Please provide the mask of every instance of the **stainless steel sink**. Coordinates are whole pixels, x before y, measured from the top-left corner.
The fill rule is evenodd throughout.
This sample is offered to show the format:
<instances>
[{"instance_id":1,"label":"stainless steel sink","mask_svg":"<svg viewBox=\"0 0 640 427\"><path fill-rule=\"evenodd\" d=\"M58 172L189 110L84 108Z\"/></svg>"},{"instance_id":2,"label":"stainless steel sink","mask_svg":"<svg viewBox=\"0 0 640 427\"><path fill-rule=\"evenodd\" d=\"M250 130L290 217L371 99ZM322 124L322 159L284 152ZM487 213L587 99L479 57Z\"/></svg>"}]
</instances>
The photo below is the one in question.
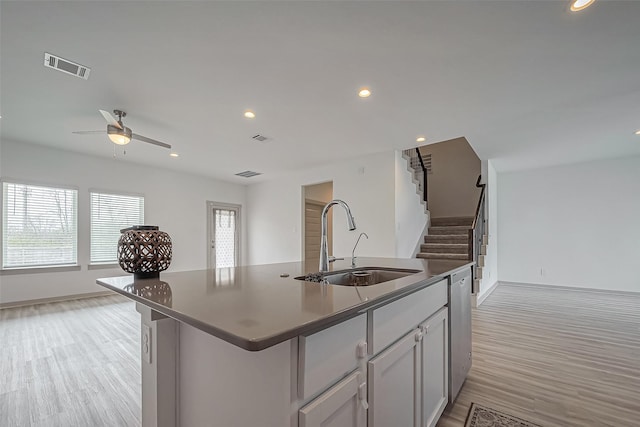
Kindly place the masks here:
<instances>
[{"instance_id":1,"label":"stainless steel sink","mask_svg":"<svg viewBox=\"0 0 640 427\"><path fill-rule=\"evenodd\" d=\"M401 269L374 267L367 267L365 268L353 269L329 272L325 273L314 273L303 276L295 277L295 279L300 280L344 286L368 286L377 284L419 273L421 270Z\"/></svg>"}]
</instances>

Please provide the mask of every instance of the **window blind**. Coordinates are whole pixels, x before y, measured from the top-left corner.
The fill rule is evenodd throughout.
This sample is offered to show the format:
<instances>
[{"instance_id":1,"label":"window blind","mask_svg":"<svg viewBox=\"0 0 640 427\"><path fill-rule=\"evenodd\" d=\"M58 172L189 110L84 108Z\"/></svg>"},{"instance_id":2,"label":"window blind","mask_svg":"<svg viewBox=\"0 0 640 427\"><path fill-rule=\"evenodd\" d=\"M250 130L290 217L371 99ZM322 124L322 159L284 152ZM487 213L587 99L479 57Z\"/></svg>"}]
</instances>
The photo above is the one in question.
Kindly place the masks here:
<instances>
[{"instance_id":1,"label":"window blind","mask_svg":"<svg viewBox=\"0 0 640 427\"><path fill-rule=\"evenodd\" d=\"M138 196L91 192L90 197L90 263L108 263L117 261L117 243L121 234L120 230L131 226L144 224L144 197Z\"/></svg>"},{"instance_id":2,"label":"window blind","mask_svg":"<svg viewBox=\"0 0 640 427\"><path fill-rule=\"evenodd\" d=\"M3 182L3 211L2 268L65 265L77 263L77 190Z\"/></svg>"}]
</instances>

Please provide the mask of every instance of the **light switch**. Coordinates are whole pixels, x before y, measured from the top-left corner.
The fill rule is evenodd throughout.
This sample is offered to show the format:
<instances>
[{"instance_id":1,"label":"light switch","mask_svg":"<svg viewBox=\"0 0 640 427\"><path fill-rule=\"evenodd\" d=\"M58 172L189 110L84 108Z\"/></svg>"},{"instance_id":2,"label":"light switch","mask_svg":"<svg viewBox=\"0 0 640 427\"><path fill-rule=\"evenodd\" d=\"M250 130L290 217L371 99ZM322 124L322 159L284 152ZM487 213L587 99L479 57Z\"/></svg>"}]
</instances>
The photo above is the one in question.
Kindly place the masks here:
<instances>
[{"instance_id":1,"label":"light switch","mask_svg":"<svg viewBox=\"0 0 640 427\"><path fill-rule=\"evenodd\" d=\"M142 324L142 335L141 339L142 353L143 360L150 364L151 362L151 328L147 325Z\"/></svg>"}]
</instances>

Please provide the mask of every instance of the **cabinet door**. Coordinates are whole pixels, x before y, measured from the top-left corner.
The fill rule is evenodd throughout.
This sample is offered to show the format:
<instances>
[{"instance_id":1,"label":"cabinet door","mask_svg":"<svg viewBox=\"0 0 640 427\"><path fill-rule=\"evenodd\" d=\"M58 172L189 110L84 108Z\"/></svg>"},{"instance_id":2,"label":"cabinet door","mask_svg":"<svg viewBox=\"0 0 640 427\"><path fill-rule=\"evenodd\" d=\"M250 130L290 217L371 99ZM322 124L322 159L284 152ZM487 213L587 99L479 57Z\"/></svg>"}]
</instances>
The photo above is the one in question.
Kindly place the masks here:
<instances>
[{"instance_id":1,"label":"cabinet door","mask_svg":"<svg viewBox=\"0 0 640 427\"><path fill-rule=\"evenodd\" d=\"M420 426L419 383L419 344L422 334L419 330L415 330L406 335L402 339L368 363L369 395L369 410L368 427L389 427L396 426L409 427L416 427Z\"/></svg>"},{"instance_id":2,"label":"cabinet door","mask_svg":"<svg viewBox=\"0 0 640 427\"><path fill-rule=\"evenodd\" d=\"M445 306L420 326L423 336L420 344L421 348L422 420L422 427L434 427L448 402L448 310Z\"/></svg>"},{"instance_id":3,"label":"cabinet door","mask_svg":"<svg viewBox=\"0 0 640 427\"><path fill-rule=\"evenodd\" d=\"M366 423L366 383L364 380L364 375L358 371L356 371L302 408L299 412L299 427L365 427Z\"/></svg>"}]
</instances>

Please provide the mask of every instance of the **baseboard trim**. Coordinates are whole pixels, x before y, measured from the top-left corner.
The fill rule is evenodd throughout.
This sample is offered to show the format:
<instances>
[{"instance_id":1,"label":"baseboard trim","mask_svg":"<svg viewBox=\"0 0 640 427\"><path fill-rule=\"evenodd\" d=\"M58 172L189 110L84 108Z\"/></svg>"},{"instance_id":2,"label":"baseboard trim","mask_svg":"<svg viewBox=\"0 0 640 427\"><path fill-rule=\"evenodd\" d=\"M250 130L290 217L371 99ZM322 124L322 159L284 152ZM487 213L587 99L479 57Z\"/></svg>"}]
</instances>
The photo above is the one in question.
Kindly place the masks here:
<instances>
[{"instance_id":1,"label":"baseboard trim","mask_svg":"<svg viewBox=\"0 0 640 427\"><path fill-rule=\"evenodd\" d=\"M58 302L74 300L97 297L113 295L117 295L117 293L113 291L108 290L106 291L94 292L61 296L29 300L17 301L4 303L0 303L0 309L13 308L33 305L37 305Z\"/></svg>"},{"instance_id":2,"label":"baseboard trim","mask_svg":"<svg viewBox=\"0 0 640 427\"><path fill-rule=\"evenodd\" d=\"M498 286L500 282L496 281L484 293L478 296L479 295L475 294L473 299L472 302L473 307L476 308L480 306L486 299Z\"/></svg>"},{"instance_id":3,"label":"baseboard trim","mask_svg":"<svg viewBox=\"0 0 640 427\"><path fill-rule=\"evenodd\" d=\"M523 282L503 281L499 281L503 285L511 285L516 286L552 289L556 289L570 291L588 292L610 294L627 295L640 296L640 291L630 291L616 290L593 288L589 288L573 286L560 285L544 284L540 284Z\"/></svg>"}]
</instances>

